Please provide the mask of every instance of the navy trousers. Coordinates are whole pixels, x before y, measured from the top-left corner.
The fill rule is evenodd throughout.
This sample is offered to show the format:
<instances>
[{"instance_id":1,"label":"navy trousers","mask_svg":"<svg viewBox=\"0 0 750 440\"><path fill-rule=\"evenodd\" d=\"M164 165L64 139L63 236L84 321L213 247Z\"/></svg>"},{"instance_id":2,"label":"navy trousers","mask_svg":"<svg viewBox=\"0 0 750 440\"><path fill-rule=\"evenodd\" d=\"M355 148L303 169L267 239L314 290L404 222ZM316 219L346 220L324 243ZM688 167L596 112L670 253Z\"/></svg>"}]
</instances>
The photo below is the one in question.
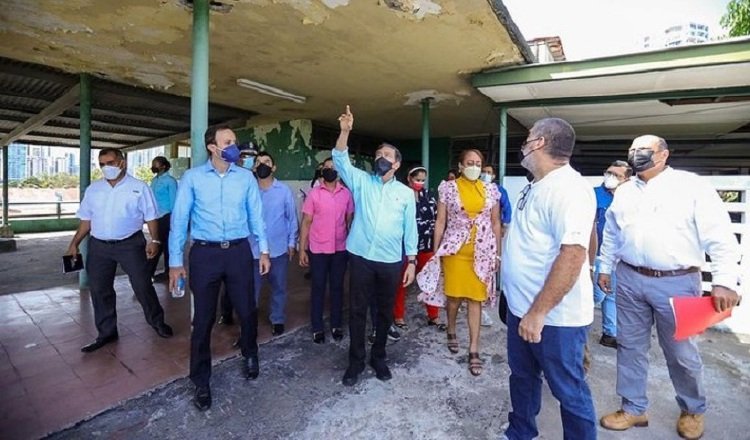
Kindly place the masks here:
<instances>
[{"instance_id":1,"label":"navy trousers","mask_svg":"<svg viewBox=\"0 0 750 440\"><path fill-rule=\"evenodd\" d=\"M251 272L253 261L252 253L248 240L243 241L226 249L196 243L191 248L189 259L189 284L194 298L194 312L191 344L190 378L196 386L208 386L211 374L211 332L216 319L216 311L220 287L223 282L228 296L239 318L241 327L240 346L243 357L257 356L257 312L253 290L253 277Z\"/></svg>"},{"instance_id":2,"label":"navy trousers","mask_svg":"<svg viewBox=\"0 0 750 440\"><path fill-rule=\"evenodd\" d=\"M320 332L324 331L323 320L323 315L326 290L330 285L330 322L331 328L342 328L343 290L344 278L347 266L347 251L340 251L332 254L317 254L309 251L311 278L311 323L313 332Z\"/></svg>"}]
</instances>

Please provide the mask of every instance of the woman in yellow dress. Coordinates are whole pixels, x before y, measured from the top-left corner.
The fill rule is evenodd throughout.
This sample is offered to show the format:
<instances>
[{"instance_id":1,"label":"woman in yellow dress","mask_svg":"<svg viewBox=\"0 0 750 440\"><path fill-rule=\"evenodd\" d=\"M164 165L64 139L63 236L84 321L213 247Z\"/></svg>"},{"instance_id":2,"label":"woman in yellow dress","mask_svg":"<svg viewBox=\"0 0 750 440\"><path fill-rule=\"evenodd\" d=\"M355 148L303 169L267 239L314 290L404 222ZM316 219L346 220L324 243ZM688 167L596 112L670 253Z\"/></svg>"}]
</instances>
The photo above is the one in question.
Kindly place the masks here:
<instances>
[{"instance_id":1,"label":"woman in yellow dress","mask_svg":"<svg viewBox=\"0 0 750 440\"><path fill-rule=\"evenodd\" d=\"M447 347L453 353L460 351L456 333L456 318L460 303L465 300L468 304L469 344L469 371L476 376L482 373L482 362L479 356L479 340L482 302L494 302L495 288L495 274L499 267L501 230L499 201L500 197L497 187L494 183L487 184L478 179L483 165L483 156L478 150L470 149L462 152L459 159L460 177L453 181L444 181L440 186L434 239L435 255L418 277L419 284L423 291L419 299L431 305L446 306L448 318L447 333Z\"/></svg>"}]
</instances>

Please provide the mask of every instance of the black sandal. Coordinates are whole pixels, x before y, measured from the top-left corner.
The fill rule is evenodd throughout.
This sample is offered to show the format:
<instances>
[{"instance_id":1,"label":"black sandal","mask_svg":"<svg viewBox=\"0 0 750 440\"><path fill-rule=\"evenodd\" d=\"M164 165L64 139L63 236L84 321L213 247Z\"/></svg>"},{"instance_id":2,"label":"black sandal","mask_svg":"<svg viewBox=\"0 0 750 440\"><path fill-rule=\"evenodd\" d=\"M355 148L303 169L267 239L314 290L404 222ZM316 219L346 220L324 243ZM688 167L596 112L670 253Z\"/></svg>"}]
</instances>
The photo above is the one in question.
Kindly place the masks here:
<instances>
[{"instance_id":1,"label":"black sandal","mask_svg":"<svg viewBox=\"0 0 750 440\"><path fill-rule=\"evenodd\" d=\"M439 323L437 318L433 319L428 318L427 325L430 326L434 326L436 327L438 331L444 331L448 328L447 327L444 323Z\"/></svg>"},{"instance_id":2,"label":"black sandal","mask_svg":"<svg viewBox=\"0 0 750 440\"><path fill-rule=\"evenodd\" d=\"M469 363L469 368L468 366L470 372L473 376L477 376L481 375L483 368L483 363L479 356L479 353L475 352L470 352L468 357Z\"/></svg>"},{"instance_id":3,"label":"black sandal","mask_svg":"<svg viewBox=\"0 0 750 440\"><path fill-rule=\"evenodd\" d=\"M447 333L447 346L450 352L454 354L458 353L459 349L459 346L456 334Z\"/></svg>"},{"instance_id":4,"label":"black sandal","mask_svg":"<svg viewBox=\"0 0 750 440\"><path fill-rule=\"evenodd\" d=\"M404 331L408 331L409 329L409 328L406 322L403 321L399 322L394 321L394 325L400 329L401 329Z\"/></svg>"}]
</instances>

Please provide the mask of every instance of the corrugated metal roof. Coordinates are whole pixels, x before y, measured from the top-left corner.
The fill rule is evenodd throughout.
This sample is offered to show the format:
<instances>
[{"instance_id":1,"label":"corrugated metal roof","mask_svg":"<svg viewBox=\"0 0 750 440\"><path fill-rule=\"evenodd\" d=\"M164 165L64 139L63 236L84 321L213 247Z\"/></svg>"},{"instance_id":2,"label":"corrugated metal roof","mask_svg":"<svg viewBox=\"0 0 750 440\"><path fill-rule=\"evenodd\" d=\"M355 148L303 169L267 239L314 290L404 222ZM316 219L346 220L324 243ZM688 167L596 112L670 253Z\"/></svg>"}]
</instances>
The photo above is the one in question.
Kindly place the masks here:
<instances>
[{"instance_id":1,"label":"corrugated metal roof","mask_svg":"<svg viewBox=\"0 0 750 440\"><path fill-rule=\"evenodd\" d=\"M150 141L190 131L190 99L116 83L92 76L92 148L112 147L126 148ZM77 84L80 77L44 66L22 62L0 57L0 139L45 109ZM79 147L79 105L74 105L55 117L14 141L40 145ZM240 119L248 119L254 113L221 105L210 104L209 109L209 125Z\"/></svg>"}]
</instances>

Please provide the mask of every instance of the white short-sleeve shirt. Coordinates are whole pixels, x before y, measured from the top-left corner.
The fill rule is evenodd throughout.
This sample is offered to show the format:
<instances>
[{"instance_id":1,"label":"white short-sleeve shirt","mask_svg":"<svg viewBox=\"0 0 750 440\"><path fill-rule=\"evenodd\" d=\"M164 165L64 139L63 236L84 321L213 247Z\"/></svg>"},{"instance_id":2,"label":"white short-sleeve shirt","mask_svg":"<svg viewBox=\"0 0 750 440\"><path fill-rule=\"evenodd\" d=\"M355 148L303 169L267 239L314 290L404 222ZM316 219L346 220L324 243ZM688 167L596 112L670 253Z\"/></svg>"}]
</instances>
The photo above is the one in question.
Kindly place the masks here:
<instances>
[{"instance_id":1,"label":"white short-sleeve shirt","mask_svg":"<svg viewBox=\"0 0 750 440\"><path fill-rule=\"evenodd\" d=\"M595 215L596 203L594 191L589 183L568 164L551 172L539 181L532 183L522 202L522 194L518 198L518 204L513 211L513 217L504 244L502 271L502 283L511 313L520 318L528 312L535 298L542 288L562 245L579 245L588 250ZM589 264L587 260L581 266L578 280L558 305L549 312L544 325L573 327L589 325L593 320L593 287L589 272Z\"/></svg>"},{"instance_id":2,"label":"white short-sleeve shirt","mask_svg":"<svg viewBox=\"0 0 750 440\"><path fill-rule=\"evenodd\" d=\"M91 236L101 240L120 240L128 237L141 230L144 223L158 218L158 212L152 192L148 185L144 182L126 174L124 178L113 187L104 178L93 182L86 190L77 215L82 220L91 220Z\"/></svg>"}]
</instances>

